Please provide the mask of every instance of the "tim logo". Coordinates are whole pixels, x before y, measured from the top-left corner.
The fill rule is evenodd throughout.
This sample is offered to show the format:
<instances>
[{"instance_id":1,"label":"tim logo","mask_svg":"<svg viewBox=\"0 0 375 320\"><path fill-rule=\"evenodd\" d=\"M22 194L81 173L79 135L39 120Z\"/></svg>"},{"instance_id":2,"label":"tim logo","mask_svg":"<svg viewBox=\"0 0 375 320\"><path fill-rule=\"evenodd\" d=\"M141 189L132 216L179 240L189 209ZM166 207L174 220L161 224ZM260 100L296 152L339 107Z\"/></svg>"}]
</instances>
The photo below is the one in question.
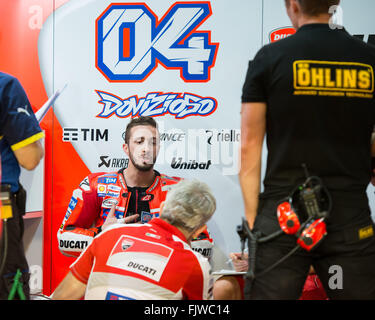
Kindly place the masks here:
<instances>
[{"instance_id":1,"label":"tim logo","mask_svg":"<svg viewBox=\"0 0 375 320\"><path fill-rule=\"evenodd\" d=\"M96 68L110 81L130 82L143 81L157 68L159 61L166 69L179 69L181 78L185 81L196 82L205 82L210 80L210 70L214 65L218 47L218 43L211 43L211 31L199 31L195 30L211 15L210 2L178 2L173 4L160 20L150 8L144 3L134 3L112 4L96 19Z\"/></svg>"}]
</instances>

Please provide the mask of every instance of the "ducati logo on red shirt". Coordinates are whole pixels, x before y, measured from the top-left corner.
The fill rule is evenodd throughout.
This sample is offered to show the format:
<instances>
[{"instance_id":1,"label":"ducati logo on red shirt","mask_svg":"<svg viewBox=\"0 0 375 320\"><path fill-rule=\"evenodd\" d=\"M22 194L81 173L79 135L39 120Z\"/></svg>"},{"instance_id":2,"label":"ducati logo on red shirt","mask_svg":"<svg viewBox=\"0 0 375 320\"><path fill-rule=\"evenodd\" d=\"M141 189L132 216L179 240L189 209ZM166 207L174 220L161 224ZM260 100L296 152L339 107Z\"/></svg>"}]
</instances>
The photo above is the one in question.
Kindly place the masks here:
<instances>
[{"instance_id":1,"label":"ducati logo on red shirt","mask_svg":"<svg viewBox=\"0 0 375 320\"><path fill-rule=\"evenodd\" d=\"M150 241L135 237L126 235L122 235L113 248L107 260L106 265L112 267L136 274L140 276L149 278L155 281L159 281L163 273L174 250L166 245L159 242Z\"/></svg>"},{"instance_id":2,"label":"ducati logo on red shirt","mask_svg":"<svg viewBox=\"0 0 375 320\"><path fill-rule=\"evenodd\" d=\"M270 32L269 38L271 43L275 42L282 39L286 38L296 33L296 30L292 27L283 27L274 30Z\"/></svg>"},{"instance_id":3,"label":"ducati logo on red shirt","mask_svg":"<svg viewBox=\"0 0 375 320\"><path fill-rule=\"evenodd\" d=\"M123 251L124 251L131 247L134 243L135 242L128 239L126 239L122 241L121 246Z\"/></svg>"},{"instance_id":4,"label":"ducati logo on red shirt","mask_svg":"<svg viewBox=\"0 0 375 320\"><path fill-rule=\"evenodd\" d=\"M165 258L169 258L173 250L170 248L162 244L156 243L131 236L123 235L114 247L110 255L114 255L123 252L124 248L128 249L132 246L131 250L127 250L128 253L142 253L143 255L150 254L156 255Z\"/></svg>"}]
</instances>

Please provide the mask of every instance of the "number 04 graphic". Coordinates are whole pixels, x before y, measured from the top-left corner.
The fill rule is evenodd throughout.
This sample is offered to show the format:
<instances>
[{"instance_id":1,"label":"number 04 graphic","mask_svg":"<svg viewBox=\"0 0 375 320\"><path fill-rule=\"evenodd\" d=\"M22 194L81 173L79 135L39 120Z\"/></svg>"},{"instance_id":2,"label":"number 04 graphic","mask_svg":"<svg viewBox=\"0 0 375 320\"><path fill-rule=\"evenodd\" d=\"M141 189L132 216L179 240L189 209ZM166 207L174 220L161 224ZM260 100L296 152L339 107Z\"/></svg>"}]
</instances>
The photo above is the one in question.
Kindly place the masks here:
<instances>
[{"instance_id":1,"label":"number 04 graphic","mask_svg":"<svg viewBox=\"0 0 375 320\"><path fill-rule=\"evenodd\" d=\"M157 68L157 62L161 62L166 69L179 69L183 81L201 82L210 81L210 68L214 66L219 43L211 43L211 31L195 31L211 14L210 2L174 3L159 21L153 11L145 3L129 4L112 4L96 19L96 68L110 81L143 81Z\"/></svg>"}]
</instances>

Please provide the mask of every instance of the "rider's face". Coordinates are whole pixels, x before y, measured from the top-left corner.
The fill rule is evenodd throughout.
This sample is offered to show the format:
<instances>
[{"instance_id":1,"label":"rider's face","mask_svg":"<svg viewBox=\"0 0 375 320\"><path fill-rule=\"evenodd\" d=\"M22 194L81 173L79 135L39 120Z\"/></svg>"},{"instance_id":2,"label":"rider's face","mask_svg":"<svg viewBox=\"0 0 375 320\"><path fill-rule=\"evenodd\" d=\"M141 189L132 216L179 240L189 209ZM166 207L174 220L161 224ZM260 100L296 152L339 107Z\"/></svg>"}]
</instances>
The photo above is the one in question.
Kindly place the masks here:
<instances>
[{"instance_id":1,"label":"rider's face","mask_svg":"<svg viewBox=\"0 0 375 320\"><path fill-rule=\"evenodd\" d=\"M143 171L147 171L153 169L159 150L159 134L157 129L151 126L144 125L140 125L132 128L130 132L130 136L128 144L124 144L124 150L127 155L132 163L138 170Z\"/></svg>"}]
</instances>

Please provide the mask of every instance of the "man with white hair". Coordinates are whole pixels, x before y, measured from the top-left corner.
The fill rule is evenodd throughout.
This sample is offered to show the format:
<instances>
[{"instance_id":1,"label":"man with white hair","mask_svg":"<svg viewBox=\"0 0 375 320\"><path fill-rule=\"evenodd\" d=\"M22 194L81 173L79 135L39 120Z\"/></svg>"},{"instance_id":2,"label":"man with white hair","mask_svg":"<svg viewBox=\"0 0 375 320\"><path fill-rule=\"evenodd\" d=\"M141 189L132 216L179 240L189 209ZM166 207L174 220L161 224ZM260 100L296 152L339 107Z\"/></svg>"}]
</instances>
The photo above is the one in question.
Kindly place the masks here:
<instances>
[{"instance_id":1,"label":"man with white hair","mask_svg":"<svg viewBox=\"0 0 375 320\"><path fill-rule=\"evenodd\" d=\"M198 253L193 251L190 246L190 241L202 232L206 227L206 223L211 217L216 209L216 202L214 197L206 184L195 180L183 180L172 187L161 207L161 218L155 218L145 224L112 224L95 237L91 243L71 267L69 273L57 288L53 295L53 299L59 300L66 299L79 299L83 297L87 299L138 299L142 300L163 299L185 299L194 300L211 299L212 293L212 282L210 274L210 266L208 260ZM109 215L114 218L114 206Z\"/></svg>"}]
</instances>

